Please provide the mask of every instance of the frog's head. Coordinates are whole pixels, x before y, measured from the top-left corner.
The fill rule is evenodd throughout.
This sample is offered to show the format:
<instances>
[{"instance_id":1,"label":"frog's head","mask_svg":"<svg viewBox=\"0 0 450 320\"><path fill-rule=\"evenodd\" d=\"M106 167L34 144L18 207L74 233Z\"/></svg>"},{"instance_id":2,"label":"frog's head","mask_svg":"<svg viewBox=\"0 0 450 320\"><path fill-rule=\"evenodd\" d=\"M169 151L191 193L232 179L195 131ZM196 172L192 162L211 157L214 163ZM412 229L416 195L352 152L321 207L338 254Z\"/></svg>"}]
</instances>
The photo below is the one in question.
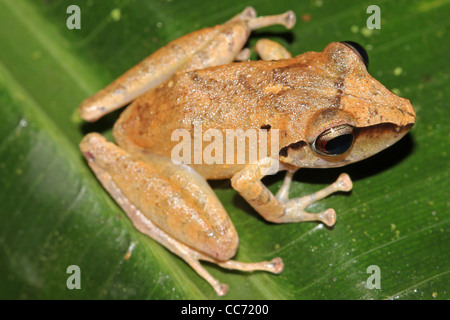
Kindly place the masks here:
<instances>
[{"instance_id":1,"label":"frog's head","mask_svg":"<svg viewBox=\"0 0 450 320\"><path fill-rule=\"evenodd\" d=\"M328 79L332 79L335 90L329 105L318 107L316 112L308 119L303 139L282 148L280 152L280 160L291 165L303 167L338 167L362 160L373 155L390 146L402 138L412 127L415 121L415 112L409 101L398 96L386 88L369 74L367 70L368 63L367 54L362 47L354 43L331 43L319 54L322 64L326 66L324 72Z\"/></svg>"}]
</instances>

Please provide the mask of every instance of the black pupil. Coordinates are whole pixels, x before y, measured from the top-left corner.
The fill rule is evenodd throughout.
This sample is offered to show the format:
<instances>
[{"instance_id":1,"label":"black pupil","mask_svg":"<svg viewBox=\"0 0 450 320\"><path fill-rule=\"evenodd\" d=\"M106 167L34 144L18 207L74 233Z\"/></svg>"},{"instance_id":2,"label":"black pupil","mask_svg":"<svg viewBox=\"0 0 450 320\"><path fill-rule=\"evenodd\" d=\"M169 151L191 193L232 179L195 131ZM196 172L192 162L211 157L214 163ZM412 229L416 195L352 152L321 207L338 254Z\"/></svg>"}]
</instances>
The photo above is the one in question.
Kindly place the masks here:
<instances>
[{"instance_id":1,"label":"black pupil","mask_svg":"<svg viewBox=\"0 0 450 320\"><path fill-rule=\"evenodd\" d=\"M351 146L353 142L353 136L350 134L344 134L328 141L325 146L326 151L330 154L338 155L342 154L348 150Z\"/></svg>"}]
</instances>

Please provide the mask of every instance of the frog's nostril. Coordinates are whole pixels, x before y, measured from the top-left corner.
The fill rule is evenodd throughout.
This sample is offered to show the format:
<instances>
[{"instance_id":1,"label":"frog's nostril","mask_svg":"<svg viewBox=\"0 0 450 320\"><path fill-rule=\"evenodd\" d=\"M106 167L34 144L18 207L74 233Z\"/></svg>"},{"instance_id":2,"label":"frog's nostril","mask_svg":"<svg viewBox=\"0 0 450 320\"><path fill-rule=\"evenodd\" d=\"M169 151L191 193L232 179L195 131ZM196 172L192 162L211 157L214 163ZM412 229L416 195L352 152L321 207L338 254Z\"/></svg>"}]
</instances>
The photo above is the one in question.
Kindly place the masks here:
<instances>
[{"instance_id":1,"label":"frog's nostril","mask_svg":"<svg viewBox=\"0 0 450 320\"><path fill-rule=\"evenodd\" d=\"M394 128L394 130L396 133L400 133L402 132L406 134L414 125L414 123L411 123L407 124L403 126L398 126Z\"/></svg>"}]
</instances>

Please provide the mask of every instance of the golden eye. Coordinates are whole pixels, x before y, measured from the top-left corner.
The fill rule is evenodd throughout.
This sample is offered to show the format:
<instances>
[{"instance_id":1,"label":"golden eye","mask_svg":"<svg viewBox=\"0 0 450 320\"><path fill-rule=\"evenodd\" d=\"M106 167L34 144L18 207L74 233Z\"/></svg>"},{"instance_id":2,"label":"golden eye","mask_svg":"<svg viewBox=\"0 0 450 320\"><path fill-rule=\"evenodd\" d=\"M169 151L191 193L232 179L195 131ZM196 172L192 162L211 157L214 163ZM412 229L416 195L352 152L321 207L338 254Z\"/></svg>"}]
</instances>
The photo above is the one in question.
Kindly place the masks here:
<instances>
[{"instance_id":1,"label":"golden eye","mask_svg":"<svg viewBox=\"0 0 450 320\"><path fill-rule=\"evenodd\" d=\"M334 156L340 155L344 153L350 149L353 144L354 138L353 127L349 125L341 125L329 129L320 134L312 144L311 146L313 150L319 154L323 155Z\"/></svg>"}]
</instances>

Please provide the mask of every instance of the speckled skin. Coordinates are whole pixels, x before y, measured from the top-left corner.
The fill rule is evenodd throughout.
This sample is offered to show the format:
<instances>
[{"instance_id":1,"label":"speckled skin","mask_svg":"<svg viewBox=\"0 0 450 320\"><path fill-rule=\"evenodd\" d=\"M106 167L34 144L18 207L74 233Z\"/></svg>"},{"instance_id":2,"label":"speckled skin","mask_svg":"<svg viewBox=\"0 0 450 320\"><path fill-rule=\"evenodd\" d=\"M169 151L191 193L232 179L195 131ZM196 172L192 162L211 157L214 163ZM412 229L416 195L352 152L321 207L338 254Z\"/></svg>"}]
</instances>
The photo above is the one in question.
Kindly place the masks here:
<instances>
[{"instance_id":1,"label":"speckled skin","mask_svg":"<svg viewBox=\"0 0 450 320\"><path fill-rule=\"evenodd\" d=\"M335 211L331 209L315 214L305 212L306 207L334 192L351 190L353 184L347 174L342 174L335 183L311 195L288 200L289 187L294 172L301 167L322 168L342 166L368 157L393 144L408 132L414 123L415 113L408 100L398 97L370 76L359 56L349 47L341 43L331 43L321 52L308 52L293 58L278 44L265 40L259 42L256 48L262 58L269 61L232 62L247 55L242 49L252 30L273 24L282 24L289 28L295 24L295 15L291 12L275 16L257 17L253 8L248 8L234 18L222 25L197 31L177 39L159 50L92 97L83 102L79 110L84 120L92 121L132 101L114 126L114 135L117 145L108 141L98 133L89 133L80 144L80 148L100 182L126 213L138 230L148 235L182 258L222 296L227 292L227 287L209 274L198 261L207 260L225 268L247 271L261 270L277 273L282 272L283 264L280 258L256 263L244 263L231 260L238 247L238 236L230 219L205 179L230 178L234 189L259 213L267 220L276 223L307 221L319 221L331 227L336 221ZM279 192L274 196L261 181L264 176L263 169L274 158L262 157L252 163L234 164L204 164L178 165L171 162L171 152L178 142L171 139L173 131L184 128L193 137L195 125L201 123L203 132L215 128L225 136L228 129L267 129L270 135L278 130L279 148L276 152L281 170L287 170L285 181ZM351 131L353 142L343 153L329 155L318 152L314 143L325 133L332 131L332 136L339 134L338 127Z\"/></svg>"},{"instance_id":2,"label":"speckled skin","mask_svg":"<svg viewBox=\"0 0 450 320\"><path fill-rule=\"evenodd\" d=\"M177 73L161 85L140 97L124 111L114 127L114 137L121 147L131 152L140 148L168 157L172 149L179 142L171 141L171 134L176 129L187 129L193 134L194 123L202 123L203 131L212 128L221 130L224 137L226 129L259 129L268 125L273 129L279 129L280 149L303 140L306 156L291 164L304 167L336 167L358 161L378 152L402 137L414 122L415 114L408 100L395 95L369 75L364 65L350 48L340 43L330 43L323 52L309 52L291 59L275 61L252 61L229 64L192 71ZM360 129L351 152L344 158L318 157L310 152L309 145L315 137L327 128L346 123ZM196 171L208 179L230 178L244 167L237 166L219 165L192 165Z\"/></svg>"}]
</instances>

